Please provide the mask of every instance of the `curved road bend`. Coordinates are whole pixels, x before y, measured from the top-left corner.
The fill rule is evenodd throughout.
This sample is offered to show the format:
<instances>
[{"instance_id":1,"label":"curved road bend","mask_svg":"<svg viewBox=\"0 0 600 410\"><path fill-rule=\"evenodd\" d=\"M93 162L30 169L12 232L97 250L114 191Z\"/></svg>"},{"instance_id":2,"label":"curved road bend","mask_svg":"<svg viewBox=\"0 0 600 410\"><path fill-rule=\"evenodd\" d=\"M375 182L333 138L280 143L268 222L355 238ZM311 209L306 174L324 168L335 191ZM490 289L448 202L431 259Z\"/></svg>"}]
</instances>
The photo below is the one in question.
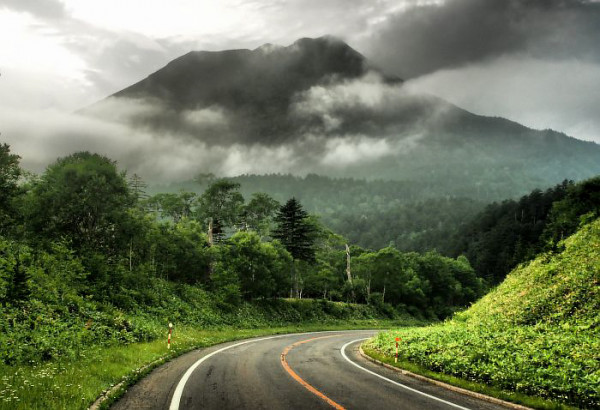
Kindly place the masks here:
<instances>
[{"instance_id":1,"label":"curved road bend","mask_svg":"<svg viewBox=\"0 0 600 410\"><path fill-rule=\"evenodd\" d=\"M228 343L188 353L158 368L130 389L112 408L117 409L220 409L332 409L500 409L504 407L450 391L428 383L413 379L365 360L358 353L359 340L375 335L376 331L346 331L306 333L253 339Z\"/></svg>"}]
</instances>

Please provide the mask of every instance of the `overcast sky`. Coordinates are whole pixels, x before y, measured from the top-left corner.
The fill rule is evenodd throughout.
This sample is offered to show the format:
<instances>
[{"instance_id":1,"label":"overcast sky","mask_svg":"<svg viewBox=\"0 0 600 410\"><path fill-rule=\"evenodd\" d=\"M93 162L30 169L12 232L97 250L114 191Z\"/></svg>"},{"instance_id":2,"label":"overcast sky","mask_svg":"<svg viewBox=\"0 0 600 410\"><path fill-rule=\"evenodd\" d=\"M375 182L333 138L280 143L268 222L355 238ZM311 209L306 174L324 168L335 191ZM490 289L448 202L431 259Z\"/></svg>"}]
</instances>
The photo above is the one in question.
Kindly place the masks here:
<instances>
[{"instance_id":1,"label":"overcast sky","mask_svg":"<svg viewBox=\"0 0 600 410\"><path fill-rule=\"evenodd\" d=\"M255 48L265 43L287 45L301 37L317 37L328 33L340 37L386 71L406 79L409 88L434 94L478 114L502 116L535 128L551 128L581 139L600 141L600 2L590 0L196 0L0 0L0 121L18 118L46 118L39 112L60 114L78 109L128 86L160 68L174 58L191 50L218 50L236 48ZM5 126L0 122L1 138L12 142ZM22 148L28 141L19 141Z\"/></svg>"}]
</instances>

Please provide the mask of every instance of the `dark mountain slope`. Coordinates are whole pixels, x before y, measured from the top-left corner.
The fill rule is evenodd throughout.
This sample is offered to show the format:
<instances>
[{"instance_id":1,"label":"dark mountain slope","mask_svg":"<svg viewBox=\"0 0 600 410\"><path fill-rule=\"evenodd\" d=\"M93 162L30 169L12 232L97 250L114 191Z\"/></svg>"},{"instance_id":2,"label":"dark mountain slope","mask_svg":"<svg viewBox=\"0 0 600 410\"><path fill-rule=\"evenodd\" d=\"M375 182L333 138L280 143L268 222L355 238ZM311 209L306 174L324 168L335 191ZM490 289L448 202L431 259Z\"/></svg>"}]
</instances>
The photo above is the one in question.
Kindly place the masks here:
<instances>
[{"instance_id":1,"label":"dark mountain slope","mask_svg":"<svg viewBox=\"0 0 600 410\"><path fill-rule=\"evenodd\" d=\"M160 70L141 81L109 97L156 101L177 112L218 107L226 112L231 123L229 127L236 136L232 138L218 138L218 142L276 143L291 138L296 130L303 126L287 114L295 96L317 84L325 84L341 79L355 79L367 74L369 67L364 57L346 44L332 37L322 37L317 39L301 39L287 47L265 45L254 50L231 50L218 52L194 51L176 59ZM147 125L168 129L180 127L178 118L148 117L143 118ZM393 83L402 81L391 77L384 80Z\"/></svg>"},{"instance_id":2,"label":"dark mountain slope","mask_svg":"<svg viewBox=\"0 0 600 410\"><path fill-rule=\"evenodd\" d=\"M579 180L600 174L600 146L594 143L580 141L550 130L536 131L505 119L475 115L434 96L410 93L398 78L387 76L376 69L359 53L340 40L330 37L302 39L287 47L265 45L254 50L233 50L217 52L191 52L173 61L147 78L84 110L85 114L123 123L156 136L176 136L182 145L203 143L208 150L218 147L213 161L199 163L197 171L231 173L220 160L232 146L243 152L237 161L246 161L245 152L255 148L254 160L269 165L264 172L315 173L337 177L374 178L414 181L450 195L459 195L491 200L523 195L535 188L546 188L565 179Z\"/></svg>"}]
</instances>

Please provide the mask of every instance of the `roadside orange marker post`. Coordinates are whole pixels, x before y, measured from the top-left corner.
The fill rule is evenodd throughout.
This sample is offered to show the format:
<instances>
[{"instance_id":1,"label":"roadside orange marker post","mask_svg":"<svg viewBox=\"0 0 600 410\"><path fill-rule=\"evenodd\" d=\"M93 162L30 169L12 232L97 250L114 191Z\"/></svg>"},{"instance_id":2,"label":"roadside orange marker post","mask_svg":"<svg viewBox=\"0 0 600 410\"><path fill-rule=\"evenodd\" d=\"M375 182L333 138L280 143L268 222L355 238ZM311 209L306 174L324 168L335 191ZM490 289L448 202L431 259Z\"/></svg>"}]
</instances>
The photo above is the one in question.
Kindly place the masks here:
<instances>
[{"instance_id":1,"label":"roadside orange marker post","mask_svg":"<svg viewBox=\"0 0 600 410\"><path fill-rule=\"evenodd\" d=\"M169 327L168 340L168 349L172 348L171 347L171 337L173 325L172 323L169 323Z\"/></svg>"},{"instance_id":2,"label":"roadside orange marker post","mask_svg":"<svg viewBox=\"0 0 600 410\"><path fill-rule=\"evenodd\" d=\"M398 360L399 343L397 342L401 341L401 338L397 337L395 339L396 345L395 362L396 364Z\"/></svg>"}]
</instances>

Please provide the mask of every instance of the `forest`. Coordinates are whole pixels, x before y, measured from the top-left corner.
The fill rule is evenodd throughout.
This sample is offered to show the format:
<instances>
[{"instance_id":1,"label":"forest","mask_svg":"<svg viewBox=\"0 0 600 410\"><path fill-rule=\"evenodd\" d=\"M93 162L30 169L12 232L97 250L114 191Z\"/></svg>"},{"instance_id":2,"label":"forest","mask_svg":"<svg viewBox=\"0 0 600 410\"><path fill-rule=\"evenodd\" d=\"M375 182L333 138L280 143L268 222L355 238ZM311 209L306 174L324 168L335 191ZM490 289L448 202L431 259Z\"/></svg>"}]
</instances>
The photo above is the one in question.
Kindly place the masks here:
<instances>
[{"instance_id":1,"label":"forest","mask_svg":"<svg viewBox=\"0 0 600 410\"><path fill-rule=\"evenodd\" d=\"M39 176L24 170L8 145L1 144L0 153L0 373L13 376L0 382L0 399L9 404L18 397L13 387L34 379L39 381L24 408L51 393L59 406L72 406L73 400L94 401L102 387L136 367L137 343L151 343L155 351L146 357L161 357L166 323L175 322L179 334L178 347L183 350L277 329L288 332L312 324L339 326L391 319L405 325L435 322L449 318L476 302L506 277L512 269L540 255L560 254L564 249L564 239L600 215L600 177L580 182L567 181L545 190L535 190L522 197L484 205L474 199L449 197L387 202L384 195L371 197L368 192L383 190L387 182L346 180L364 207L361 216L335 220L310 211L293 195L280 199L265 192L249 190L238 180L201 175L190 189L154 191L137 174L129 175L107 156L82 151L56 160ZM84 397L69 375L82 363L98 363L112 355L125 355L123 366L96 371L101 381L86 380ZM50 386L49 373L69 381L65 387ZM330 187L334 179L310 177ZM336 208L332 197L320 206ZM356 207L341 210L352 216ZM362 246L359 241L372 242L375 246Z\"/></svg>"},{"instance_id":2,"label":"forest","mask_svg":"<svg viewBox=\"0 0 600 410\"><path fill-rule=\"evenodd\" d=\"M114 339L132 341L156 338L156 333L147 326L148 320L136 322L130 315L158 316L166 314L183 322L195 320L208 325L228 322L218 315L233 317L251 303L264 309L281 309L280 298L307 299L364 304L379 316L394 318L403 315L437 320L474 301L484 293L485 285L464 257L450 258L433 251L422 254L402 252L392 246L373 251L354 245L328 228L293 197L281 203L264 193L256 192L247 199L241 194L239 183L217 178L199 195L189 192L147 194L144 182L136 175L130 177L109 158L88 152L79 152L57 160L40 175L27 174L19 165L20 158L3 144L0 155L1 214L0 235L0 302L2 306L2 338L6 342L0 354L6 363L18 363L33 359L49 359L69 353L69 343L54 343L65 335L60 329L93 344ZM197 312L188 314L198 300L209 300L214 309L201 318ZM170 308L161 295L182 300ZM11 349L17 339L26 341L27 348Z\"/></svg>"},{"instance_id":3,"label":"forest","mask_svg":"<svg viewBox=\"0 0 600 410\"><path fill-rule=\"evenodd\" d=\"M598 178L576 184L568 180L545 191L536 190L522 198L491 204L466 219L470 201L454 199L425 200L420 207L410 209L397 204L389 206L390 212L380 218L380 224L367 225L359 220L345 220L346 231L369 232L367 228L406 238L405 226L427 220L431 228L421 228L420 240L412 234L412 249L402 239L375 247L364 247L330 228L336 226L305 210L304 205L293 196L281 202L264 192L245 193L242 185L234 179L220 179L208 176L198 183L206 186L201 193L186 191L149 193L147 185L138 175L129 176L107 157L83 151L55 160L42 175L33 175L20 168L20 158L4 143L0 152L0 298L4 338L23 326L40 330L65 313L75 321L68 328L87 322L132 341L154 337L152 332L127 321L126 314L166 307L160 295L164 293L194 300L190 293L210 301L216 310L201 320L217 324L214 314L234 314L250 304L275 305L283 298L316 300L364 304L385 317L404 315L431 320L443 319L483 296L489 288L500 282L512 268L542 252L556 250L561 239L573 233L581 224L598 216L600 199ZM16 359L8 349L2 355L6 362L25 360L28 354ZM109 322L116 315L123 318L123 323ZM49 358L61 353L49 351L43 354ZM93 315L106 318L94 322Z\"/></svg>"}]
</instances>

